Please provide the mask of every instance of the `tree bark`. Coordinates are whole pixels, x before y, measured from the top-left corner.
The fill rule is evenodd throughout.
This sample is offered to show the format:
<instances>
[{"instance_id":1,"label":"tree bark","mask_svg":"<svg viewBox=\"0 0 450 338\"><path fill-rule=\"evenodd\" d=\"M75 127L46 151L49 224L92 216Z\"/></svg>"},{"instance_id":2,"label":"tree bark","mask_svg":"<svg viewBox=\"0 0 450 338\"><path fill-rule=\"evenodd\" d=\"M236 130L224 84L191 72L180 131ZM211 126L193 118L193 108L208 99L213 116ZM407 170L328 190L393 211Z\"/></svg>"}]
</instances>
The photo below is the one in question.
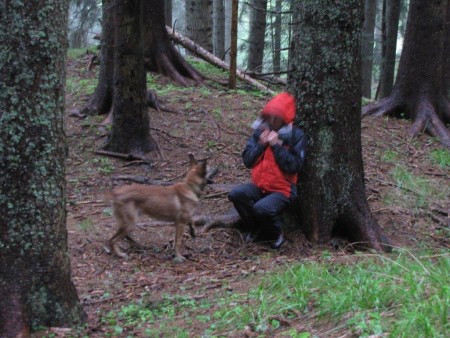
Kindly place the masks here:
<instances>
[{"instance_id":1,"label":"tree bark","mask_svg":"<svg viewBox=\"0 0 450 338\"><path fill-rule=\"evenodd\" d=\"M232 0L232 6L231 27L230 36L231 34L230 51L230 63L229 86L230 89L236 89L236 81L237 59L237 45L238 23L238 10L239 0Z\"/></svg>"},{"instance_id":2,"label":"tree bark","mask_svg":"<svg viewBox=\"0 0 450 338\"><path fill-rule=\"evenodd\" d=\"M225 19L225 54L224 61L230 63L231 38L232 13L232 9L233 1L224 1Z\"/></svg>"},{"instance_id":3,"label":"tree bark","mask_svg":"<svg viewBox=\"0 0 450 338\"><path fill-rule=\"evenodd\" d=\"M81 110L81 114L86 115L108 114L112 107L113 90L114 48L114 33L115 27L113 23L114 4L114 0L102 0L102 27L100 64L97 87L94 93L89 100L88 104Z\"/></svg>"},{"instance_id":4,"label":"tree bark","mask_svg":"<svg viewBox=\"0 0 450 338\"><path fill-rule=\"evenodd\" d=\"M225 9L224 0L214 0L214 8L213 13L214 11L213 37L214 55L222 60L226 59L225 58Z\"/></svg>"},{"instance_id":5,"label":"tree bark","mask_svg":"<svg viewBox=\"0 0 450 338\"><path fill-rule=\"evenodd\" d=\"M443 85L443 95L450 101L450 2L447 7L446 22L446 26L445 37L444 48L445 48L443 56L444 57L443 64L443 71L442 75L443 77L442 81ZM445 111L445 109L441 106L441 110ZM450 120L450 116L448 116L447 120Z\"/></svg>"},{"instance_id":6,"label":"tree bark","mask_svg":"<svg viewBox=\"0 0 450 338\"><path fill-rule=\"evenodd\" d=\"M310 240L317 243L325 243L335 236L345 237L356 245L372 248L380 251L387 249L387 240L383 235L377 222L371 212L366 198L362 155L360 115L361 95L361 55L360 51L361 35L362 6L360 0L352 0L339 2L315 0L302 1L298 0L294 10L294 30L291 69L288 79L288 88L296 97L298 114L295 123L304 129L309 138L307 160L299 181L299 197L294 207L296 211L294 217Z\"/></svg>"},{"instance_id":7,"label":"tree bark","mask_svg":"<svg viewBox=\"0 0 450 338\"><path fill-rule=\"evenodd\" d=\"M114 14L115 32L114 75L113 118L112 129L104 150L120 153L127 153L135 155L143 155L156 149L156 145L150 136L150 123L147 108L146 80L144 66L142 35L142 0L130 0L125 2L121 0L115 0Z\"/></svg>"},{"instance_id":8,"label":"tree bark","mask_svg":"<svg viewBox=\"0 0 450 338\"><path fill-rule=\"evenodd\" d=\"M85 316L72 280L68 249L66 222L65 162L67 154L67 146L64 130L64 110L65 58L67 47L67 23L68 1L52 0L30 2L25 7L22 1L10 1L3 7L0 19L1 63L0 92L0 204L0 337L27 337L29 333L43 326L73 326L84 323Z\"/></svg>"},{"instance_id":9,"label":"tree bark","mask_svg":"<svg viewBox=\"0 0 450 338\"><path fill-rule=\"evenodd\" d=\"M378 98L383 98L389 96L393 88L396 58L397 39L401 5L401 0L387 0L386 17L386 27L384 43L385 45L381 69Z\"/></svg>"},{"instance_id":10,"label":"tree bark","mask_svg":"<svg viewBox=\"0 0 450 338\"><path fill-rule=\"evenodd\" d=\"M165 18L165 24L170 27L172 27L172 0L164 0L164 4L165 8L164 12Z\"/></svg>"},{"instance_id":11,"label":"tree bark","mask_svg":"<svg viewBox=\"0 0 450 338\"><path fill-rule=\"evenodd\" d=\"M274 24L273 45L273 57L272 68L274 73L280 72L281 68L281 34L282 22L281 18L282 4L281 0L276 0L275 5L275 20Z\"/></svg>"},{"instance_id":12,"label":"tree bark","mask_svg":"<svg viewBox=\"0 0 450 338\"><path fill-rule=\"evenodd\" d=\"M372 89L372 71L373 63L374 41L374 35L376 12L376 0L365 0L364 5L364 20L362 34L362 49L361 47L362 55L362 96L370 99L372 95L371 93Z\"/></svg>"},{"instance_id":13,"label":"tree bark","mask_svg":"<svg viewBox=\"0 0 450 338\"><path fill-rule=\"evenodd\" d=\"M263 64L264 51L265 39L266 21L267 7L267 0L252 0L251 5L250 11L251 11L249 27L248 53L248 57L247 68L252 72L262 72Z\"/></svg>"},{"instance_id":14,"label":"tree bark","mask_svg":"<svg viewBox=\"0 0 450 338\"><path fill-rule=\"evenodd\" d=\"M212 0L185 0L186 26L186 34L190 39L194 41L205 49L212 53L213 51L212 39L213 23L213 11Z\"/></svg>"},{"instance_id":15,"label":"tree bark","mask_svg":"<svg viewBox=\"0 0 450 338\"><path fill-rule=\"evenodd\" d=\"M448 100L443 94L447 89L442 79L445 56L444 42L446 37L446 15L448 10L449 0L441 1L411 0L404 43L397 76L391 95L379 101L364 107L362 114L366 116L370 115L377 116L385 114L399 117L403 115L412 120L413 123L409 131L412 138L423 132L427 132L440 140L443 145L450 148L450 133L444 123L450 122L450 105Z\"/></svg>"}]
</instances>

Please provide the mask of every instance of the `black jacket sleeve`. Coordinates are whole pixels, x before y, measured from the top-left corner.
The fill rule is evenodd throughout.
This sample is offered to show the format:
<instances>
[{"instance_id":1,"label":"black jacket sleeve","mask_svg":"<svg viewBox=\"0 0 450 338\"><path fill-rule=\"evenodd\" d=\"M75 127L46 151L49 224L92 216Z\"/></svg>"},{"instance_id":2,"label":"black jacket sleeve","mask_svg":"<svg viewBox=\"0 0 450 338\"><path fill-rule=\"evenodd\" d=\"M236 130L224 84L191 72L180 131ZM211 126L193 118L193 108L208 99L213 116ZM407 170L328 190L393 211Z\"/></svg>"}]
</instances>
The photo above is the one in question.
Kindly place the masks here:
<instances>
[{"instance_id":1,"label":"black jacket sleeve","mask_svg":"<svg viewBox=\"0 0 450 338\"><path fill-rule=\"evenodd\" d=\"M293 131L291 139L287 144L279 145L278 144L272 147L276 162L282 171L291 174L298 173L302 167L305 161L307 148L307 137L301 129L297 128L293 128Z\"/></svg>"},{"instance_id":2,"label":"black jacket sleeve","mask_svg":"<svg viewBox=\"0 0 450 338\"><path fill-rule=\"evenodd\" d=\"M252 135L247 142L246 146L242 154L243 162L246 167L250 169L255 165L260 158L267 146L268 145L263 145L258 142L261 134L262 130L256 129Z\"/></svg>"}]
</instances>

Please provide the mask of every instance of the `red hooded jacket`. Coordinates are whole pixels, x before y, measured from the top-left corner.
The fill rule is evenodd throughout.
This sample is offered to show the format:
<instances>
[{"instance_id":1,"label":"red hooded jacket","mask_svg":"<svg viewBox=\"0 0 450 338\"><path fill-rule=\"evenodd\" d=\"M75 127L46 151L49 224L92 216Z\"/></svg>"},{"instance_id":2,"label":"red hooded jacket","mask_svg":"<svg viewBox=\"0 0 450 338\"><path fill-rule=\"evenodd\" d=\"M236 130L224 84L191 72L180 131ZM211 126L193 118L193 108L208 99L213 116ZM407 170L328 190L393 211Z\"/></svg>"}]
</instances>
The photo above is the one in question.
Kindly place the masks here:
<instances>
[{"instance_id":1,"label":"red hooded jacket","mask_svg":"<svg viewBox=\"0 0 450 338\"><path fill-rule=\"evenodd\" d=\"M264 192L279 192L288 197L292 197L296 195L298 173L304 163L306 152L307 140L305 134L298 127L293 127L292 132L288 139L284 139L282 145L277 144L272 146L263 145L258 142L262 131L257 129L249 140L243 154L244 164L251 169L252 182ZM262 110L262 116L271 114L281 117L286 125L292 125L295 117L296 110L294 97L287 93L281 93L270 100Z\"/></svg>"}]
</instances>

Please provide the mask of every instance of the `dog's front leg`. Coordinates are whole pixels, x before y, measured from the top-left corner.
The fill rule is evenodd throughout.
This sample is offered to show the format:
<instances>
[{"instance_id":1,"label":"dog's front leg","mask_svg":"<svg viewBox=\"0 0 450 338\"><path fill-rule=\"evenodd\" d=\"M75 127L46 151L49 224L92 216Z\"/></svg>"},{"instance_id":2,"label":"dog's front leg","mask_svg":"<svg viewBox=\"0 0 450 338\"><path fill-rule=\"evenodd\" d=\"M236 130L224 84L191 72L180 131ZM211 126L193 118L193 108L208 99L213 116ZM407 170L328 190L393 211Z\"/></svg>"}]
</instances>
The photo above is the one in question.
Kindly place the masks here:
<instances>
[{"instance_id":1,"label":"dog's front leg","mask_svg":"<svg viewBox=\"0 0 450 338\"><path fill-rule=\"evenodd\" d=\"M175 256L174 261L177 263L181 263L185 261L187 259L182 255L181 254L180 249L182 240L184 233L185 224L181 222L177 222L176 224L176 228L174 246Z\"/></svg>"}]
</instances>

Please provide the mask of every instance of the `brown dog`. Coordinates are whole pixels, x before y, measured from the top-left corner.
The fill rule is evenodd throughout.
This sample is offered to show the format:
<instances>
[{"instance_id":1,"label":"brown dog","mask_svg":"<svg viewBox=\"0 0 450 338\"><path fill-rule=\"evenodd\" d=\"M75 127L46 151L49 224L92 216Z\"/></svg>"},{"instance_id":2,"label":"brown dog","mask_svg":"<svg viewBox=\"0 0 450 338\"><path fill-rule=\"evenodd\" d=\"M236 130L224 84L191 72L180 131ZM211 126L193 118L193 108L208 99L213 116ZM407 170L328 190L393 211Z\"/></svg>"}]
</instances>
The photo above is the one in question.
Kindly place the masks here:
<instances>
[{"instance_id":1,"label":"brown dog","mask_svg":"<svg viewBox=\"0 0 450 338\"><path fill-rule=\"evenodd\" d=\"M174 246L175 256L174 260L180 263L187 259L179 252L186 223L189 225L191 236L195 238L192 216L199 202L199 196L206 184L209 177L206 160L196 161L193 155L190 154L190 168L183 181L169 186L155 186L135 184L120 187L106 194L106 201L112 201L113 214L118 224L118 230L111 238L108 243L113 252L122 258L127 256L118 247L118 241L126 237L134 242L128 235L136 223L139 211L155 219L174 222L176 227Z\"/></svg>"}]
</instances>

